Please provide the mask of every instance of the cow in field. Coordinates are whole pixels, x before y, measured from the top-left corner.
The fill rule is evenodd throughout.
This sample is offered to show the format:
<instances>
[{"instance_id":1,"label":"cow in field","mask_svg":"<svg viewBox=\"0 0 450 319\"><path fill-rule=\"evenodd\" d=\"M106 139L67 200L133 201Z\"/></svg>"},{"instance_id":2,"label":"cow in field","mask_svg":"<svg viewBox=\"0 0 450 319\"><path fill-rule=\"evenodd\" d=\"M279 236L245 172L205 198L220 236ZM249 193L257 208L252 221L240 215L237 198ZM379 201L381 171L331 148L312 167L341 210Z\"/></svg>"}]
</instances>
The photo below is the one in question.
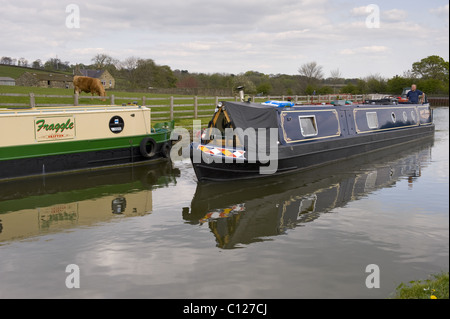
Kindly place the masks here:
<instances>
[{"instance_id":1,"label":"cow in field","mask_svg":"<svg viewBox=\"0 0 450 319\"><path fill-rule=\"evenodd\" d=\"M74 76L73 80L74 90L74 94L79 94L82 92L91 93L92 95L96 94L100 96L106 96L106 93L104 88L100 80L99 79L83 76ZM102 99L103 102L106 99Z\"/></svg>"}]
</instances>

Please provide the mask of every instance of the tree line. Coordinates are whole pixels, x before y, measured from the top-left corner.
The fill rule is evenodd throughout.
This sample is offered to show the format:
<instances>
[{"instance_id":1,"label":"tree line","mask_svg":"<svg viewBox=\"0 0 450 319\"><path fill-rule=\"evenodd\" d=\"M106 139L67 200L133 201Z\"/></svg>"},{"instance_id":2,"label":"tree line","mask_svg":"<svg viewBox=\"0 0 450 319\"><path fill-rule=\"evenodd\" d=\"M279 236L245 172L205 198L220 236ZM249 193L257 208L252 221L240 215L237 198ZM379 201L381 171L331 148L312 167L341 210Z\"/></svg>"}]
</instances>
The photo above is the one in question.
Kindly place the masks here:
<instances>
[{"instance_id":1,"label":"tree line","mask_svg":"<svg viewBox=\"0 0 450 319\"><path fill-rule=\"evenodd\" d=\"M347 93L354 94L379 93L386 94L400 94L404 87L409 87L414 82L423 91L429 94L449 94L449 62L436 55L429 56L413 63L410 70L405 71L402 75L397 75L391 78L385 78L378 74L369 75L363 78L343 78L339 69L332 70L329 76L325 76L322 66L313 61L304 64L297 68L297 73L292 75L282 74L266 74L253 70L238 74L218 73L192 73L187 70L172 70L168 65L157 65L154 60L135 57L129 57L122 61L117 60L106 54L97 54L91 59L92 63L88 65L71 63L57 58L51 58L45 62L38 59L30 63L24 58L15 59L10 57L1 57L0 64L13 65L51 71L72 72L77 68L96 69L108 70L116 79L116 89L123 90L139 90L146 91L153 88L176 88L193 89L197 88L231 90L238 86L243 85L247 94L274 95L302 95Z\"/></svg>"}]
</instances>

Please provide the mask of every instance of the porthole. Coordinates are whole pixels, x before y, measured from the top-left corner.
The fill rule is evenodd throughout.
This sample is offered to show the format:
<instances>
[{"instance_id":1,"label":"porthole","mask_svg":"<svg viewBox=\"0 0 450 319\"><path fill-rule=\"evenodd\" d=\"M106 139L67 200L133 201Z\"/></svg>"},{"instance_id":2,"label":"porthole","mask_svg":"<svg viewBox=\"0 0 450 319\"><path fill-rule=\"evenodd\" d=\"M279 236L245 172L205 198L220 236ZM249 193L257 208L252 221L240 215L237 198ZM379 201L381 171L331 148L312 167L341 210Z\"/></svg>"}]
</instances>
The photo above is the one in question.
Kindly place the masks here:
<instances>
[{"instance_id":1,"label":"porthole","mask_svg":"<svg viewBox=\"0 0 450 319\"><path fill-rule=\"evenodd\" d=\"M392 112L391 115L392 122L395 123L396 121L396 117L394 112Z\"/></svg>"}]
</instances>

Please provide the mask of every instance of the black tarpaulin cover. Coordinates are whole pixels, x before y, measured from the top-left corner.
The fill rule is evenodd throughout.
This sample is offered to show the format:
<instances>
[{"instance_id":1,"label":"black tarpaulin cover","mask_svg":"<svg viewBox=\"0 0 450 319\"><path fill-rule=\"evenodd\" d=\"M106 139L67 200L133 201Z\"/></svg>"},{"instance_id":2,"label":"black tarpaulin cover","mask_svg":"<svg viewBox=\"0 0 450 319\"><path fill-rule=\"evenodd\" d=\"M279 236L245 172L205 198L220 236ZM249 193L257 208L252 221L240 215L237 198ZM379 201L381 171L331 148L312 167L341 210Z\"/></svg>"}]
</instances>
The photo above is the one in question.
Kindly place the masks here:
<instances>
[{"instance_id":1,"label":"black tarpaulin cover","mask_svg":"<svg viewBox=\"0 0 450 319\"><path fill-rule=\"evenodd\" d=\"M254 103L236 102L223 102L223 108L230 118L231 122L236 133L239 136L247 151L256 151L257 141L260 145L263 138L265 138L266 151L269 151L270 147L277 148L277 144L273 145L269 145L270 137L270 129L273 129L272 136L278 141L278 120L276 107L263 105ZM245 134L235 129L239 128L248 133L254 128L255 135L249 134ZM263 131L265 136L259 136ZM244 134L246 137L248 142L245 142ZM257 129L266 129L262 131Z\"/></svg>"},{"instance_id":2,"label":"black tarpaulin cover","mask_svg":"<svg viewBox=\"0 0 450 319\"><path fill-rule=\"evenodd\" d=\"M244 103L228 102L224 102L225 111L227 112L235 128L241 128L244 130L250 127L255 129L262 128L278 128L277 112L275 106L269 106L253 103Z\"/></svg>"}]
</instances>

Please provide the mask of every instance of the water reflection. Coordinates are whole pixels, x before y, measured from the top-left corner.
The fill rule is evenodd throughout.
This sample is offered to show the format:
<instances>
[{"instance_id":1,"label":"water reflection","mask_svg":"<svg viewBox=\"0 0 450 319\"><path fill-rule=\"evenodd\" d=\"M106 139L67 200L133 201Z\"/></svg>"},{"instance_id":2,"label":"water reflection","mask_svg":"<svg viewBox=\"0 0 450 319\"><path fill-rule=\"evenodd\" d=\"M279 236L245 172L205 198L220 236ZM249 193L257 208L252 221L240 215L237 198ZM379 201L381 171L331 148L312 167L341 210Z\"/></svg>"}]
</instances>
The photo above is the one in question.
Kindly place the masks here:
<instances>
[{"instance_id":1,"label":"water reflection","mask_svg":"<svg viewBox=\"0 0 450 319\"><path fill-rule=\"evenodd\" d=\"M176 183L176 179L180 174L179 169L173 167L172 163L166 161L143 166L120 168L87 172L82 173L43 177L24 180L19 180L0 183L0 242L23 239L51 232L56 232L65 230L75 227L92 225L101 222L107 222L118 216L128 217L148 214L152 212L152 189L163 187Z\"/></svg>"},{"instance_id":2,"label":"water reflection","mask_svg":"<svg viewBox=\"0 0 450 319\"><path fill-rule=\"evenodd\" d=\"M344 206L349 202L360 198L380 188L391 187L400 179L407 179L410 187L421 174L421 167L430 162L431 150L433 138L419 143L400 146L393 149L381 151L312 170L268 179L221 183L199 183L190 207L183 208L182 217L189 223L196 225L208 225L215 238L218 248L236 248L243 244L248 244L265 240L269 237L285 233L288 229L305 225L319 218L322 214L329 213L335 208Z\"/></svg>"}]
</instances>

